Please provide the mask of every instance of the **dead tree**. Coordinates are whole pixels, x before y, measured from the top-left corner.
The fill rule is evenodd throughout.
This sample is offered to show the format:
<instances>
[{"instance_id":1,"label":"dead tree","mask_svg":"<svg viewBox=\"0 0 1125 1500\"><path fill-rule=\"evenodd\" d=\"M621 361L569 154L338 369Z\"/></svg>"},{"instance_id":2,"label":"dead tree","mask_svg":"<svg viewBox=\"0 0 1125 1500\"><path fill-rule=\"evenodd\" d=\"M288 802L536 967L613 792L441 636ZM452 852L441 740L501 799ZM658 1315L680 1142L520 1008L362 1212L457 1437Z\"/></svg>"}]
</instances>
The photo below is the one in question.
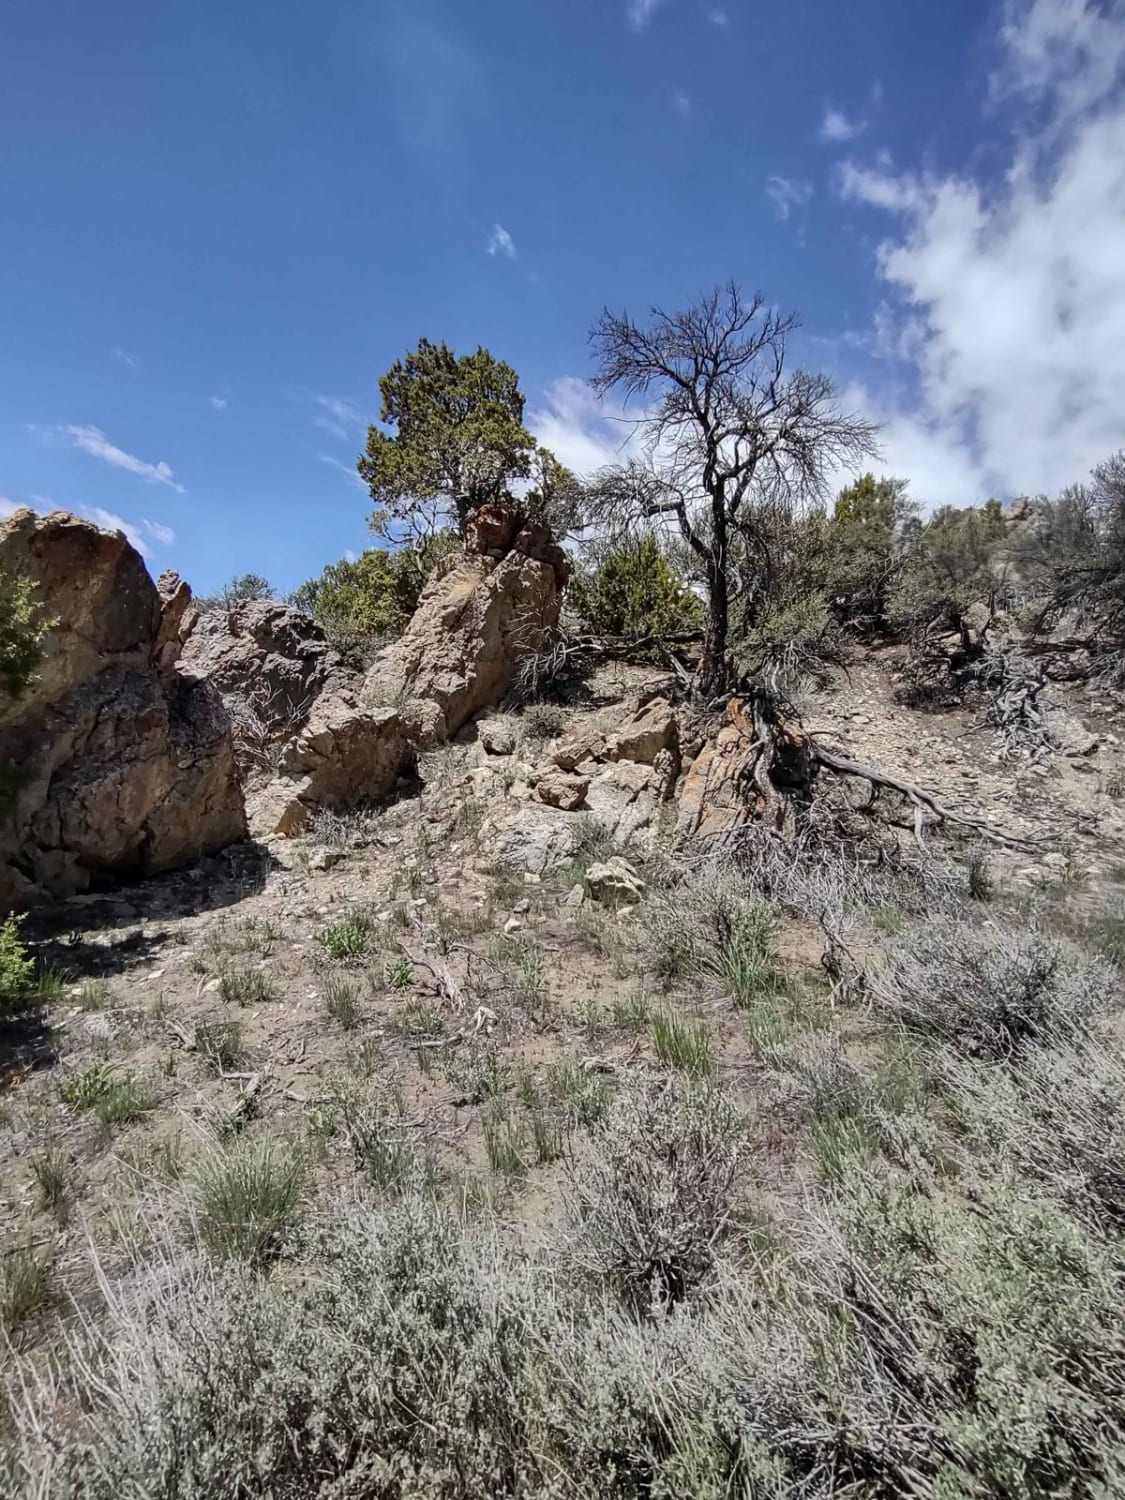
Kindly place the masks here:
<instances>
[{"instance_id":1,"label":"dead tree","mask_svg":"<svg viewBox=\"0 0 1125 1500\"><path fill-rule=\"evenodd\" d=\"M674 526L695 556L706 584L708 621L695 687L697 697L712 698L732 685L728 651L732 551L735 540L761 571L770 569L768 517L826 497L832 476L876 454L874 426L857 415L840 412L828 377L787 367L787 338L798 326L797 316L768 308L759 293L746 300L733 281L681 312L653 311L646 326L606 310L590 334L599 369L593 383L598 394L618 393L641 404L636 423L641 455L601 472L590 493L591 518L617 531Z\"/></svg>"}]
</instances>

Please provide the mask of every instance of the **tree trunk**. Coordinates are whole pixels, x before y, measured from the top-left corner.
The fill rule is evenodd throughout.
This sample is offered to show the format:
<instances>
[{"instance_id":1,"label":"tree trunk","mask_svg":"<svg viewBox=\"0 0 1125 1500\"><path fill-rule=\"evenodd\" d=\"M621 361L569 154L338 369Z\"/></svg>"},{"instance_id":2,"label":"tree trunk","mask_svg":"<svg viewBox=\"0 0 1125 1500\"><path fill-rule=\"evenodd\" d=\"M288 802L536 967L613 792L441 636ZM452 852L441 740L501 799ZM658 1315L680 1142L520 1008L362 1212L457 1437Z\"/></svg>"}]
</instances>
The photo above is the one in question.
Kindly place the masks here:
<instances>
[{"instance_id":1,"label":"tree trunk","mask_svg":"<svg viewBox=\"0 0 1125 1500\"><path fill-rule=\"evenodd\" d=\"M729 686L727 657L728 619L728 603L725 581L712 580L709 588L708 619L700 663L696 676L695 690L697 697L709 699L724 693Z\"/></svg>"}]
</instances>

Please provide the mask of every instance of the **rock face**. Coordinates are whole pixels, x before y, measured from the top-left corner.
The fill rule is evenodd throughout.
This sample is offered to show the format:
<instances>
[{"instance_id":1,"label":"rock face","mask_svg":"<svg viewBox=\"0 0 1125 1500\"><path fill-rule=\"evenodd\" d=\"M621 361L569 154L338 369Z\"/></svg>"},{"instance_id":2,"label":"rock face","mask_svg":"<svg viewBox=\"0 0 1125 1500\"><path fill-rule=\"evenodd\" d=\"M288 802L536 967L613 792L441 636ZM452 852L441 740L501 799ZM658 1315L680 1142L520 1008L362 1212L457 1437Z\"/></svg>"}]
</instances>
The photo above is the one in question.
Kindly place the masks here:
<instances>
[{"instance_id":1,"label":"rock face","mask_svg":"<svg viewBox=\"0 0 1125 1500\"><path fill-rule=\"evenodd\" d=\"M473 523L464 553L450 558L436 570L424 589L416 611L403 636L383 653L369 671L363 693L364 702L399 706L422 748L446 741L476 712L499 702L511 687L521 658L538 650L558 619L562 590L568 573L565 556L544 528L530 522L517 532L510 512L498 510L480 514Z\"/></svg>"},{"instance_id":2,"label":"rock face","mask_svg":"<svg viewBox=\"0 0 1125 1500\"><path fill-rule=\"evenodd\" d=\"M316 699L329 688L347 687L355 676L329 644L316 622L278 602L267 600L243 601L229 610L213 609L197 614L183 650L182 664L192 675L212 681L225 696L247 705L269 741L287 740L305 725Z\"/></svg>"},{"instance_id":3,"label":"rock face","mask_svg":"<svg viewBox=\"0 0 1125 1500\"><path fill-rule=\"evenodd\" d=\"M43 895L62 896L182 865L245 837L246 823L227 716L218 689L178 670L190 590L173 574L154 585L139 554L120 533L108 533L63 512L43 517L24 509L0 526L0 570L32 580L44 615L55 622L44 643L44 658L36 679L22 695L0 701L0 765L7 794L0 836L0 904L22 906Z\"/></svg>"},{"instance_id":4,"label":"rock face","mask_svg":"<svg viewBox=\"0 0 1125 1500\"><path fill-rule=\"evenodd\" d=\"M302 831L314 809L345 810L362 802L380 800L389 794L398 779L413 764L414 752L403 721L393 709L362 709L350 693L331 691L319 698L305 727L281 751L277 777L261 786L247 799L251 830L258 836L273 834L289 836Z\"/></svg>"}]
</instances>

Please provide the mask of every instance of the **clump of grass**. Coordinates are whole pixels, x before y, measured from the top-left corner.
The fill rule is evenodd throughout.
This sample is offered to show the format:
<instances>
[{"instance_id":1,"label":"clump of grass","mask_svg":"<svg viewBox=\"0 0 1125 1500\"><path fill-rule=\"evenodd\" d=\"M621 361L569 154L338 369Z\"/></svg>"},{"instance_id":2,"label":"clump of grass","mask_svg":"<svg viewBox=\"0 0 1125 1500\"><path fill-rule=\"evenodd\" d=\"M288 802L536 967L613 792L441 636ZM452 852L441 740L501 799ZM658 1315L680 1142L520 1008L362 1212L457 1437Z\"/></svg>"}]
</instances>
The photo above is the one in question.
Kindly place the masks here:
<instances>
[{"instance_id":1,"label":"clump of grass","mask_svg":"<svg viewBox=\"0 0 1125 1500\"><path fill-rule=\"evenodd\" d=\"M75 1003L84 1011L98 1011L106 1007L112 999L112 987L107 979L88 979L81 985L75 997Z\"/></svg>"},{"instance_id":2,"label":"clump of grass","mask_svg":"<svg viewBox=\"0 0 1125 1500\"><path fill-rule=\"evenodd\" d=\"M242 1055L242 1028L238 1021L216 1021L197 1025L194 1036L196 1049L205 1062L220 1075L235 1068Z\"/></svg>"},{"instance_id":3,"label":"clump of grass","mask_svg":"<svg viewBox=\"0 0 1125 1500\"><path fill-rule=\"evenodd\" d=\"M63 995L70 981L70 974L65 970L50 964L43 964L37 967L33 987L35 994L42 999L56 999Z\"/></svg>"},{"instance_id":4,"label":"clump of grass","mask_svg":"<svg viewBox=\"0 0 1125 1500\"><path fill-rule=\"evenodd\" d=\"M777 977L775 952L779 920L777 908L751 888L744 877L729 867L717 865L689 873L671 888L655 894L646 905L643 918L652 967L658 976L670 981L710 976L720 981L738 1004L746 1005L774 986Z\"/></svg>"},{"instance_id":5,"label":"clump of grass","mask_svg":"<svg viewBox=\"0 0 1125 1500\"><path fill-rule=\"evenodd\" d=\"M31 1158L30 1166L37 1192L39 1207L53 1216L60 1225L67 1223L74 1196L74 1180L69 1156L58 1144L51 1144Z\"/></svg>"},{"instance_id":6,"label":"clump of grass","mask_svg":"<svg viewBox=\"0 0 1125 1500\"><path fill-rule=\"evenodd\" d=\"M367 911L357 910L349 913L346 917L317 934L317 939L330 958L339 961L347 961L360 958L367 952L374 932L374 923Z\"/></svg>"},{"instance_id":7,"label":"clump of grass","mask_svg":"<svg viewBox=\"0 0 1125 1500\"><path fill-rule=\"evenodd\" d=\"M573 1056L565 1056L552 1064L547 1073L547 1090L550 1097L564 1112L567 1122L590 1128L604 1119L609 1103L609 1088L604 1076L582 1066Z\"/></svg>"},{"instance_id":8,"label":"clump of grass","mask_svg":"<svg viewBox=\"0 0 1125 1500\"><path fill-rule=\"evenodd\" d=\"M1119 966L1125 969L1125 904L1121 904L1116 910L1101 912L1092 918L1089 925L1090 938L1096 948L1103 956Z\"/></svg>"},{"instance_id":9,"label":"clump of grass","mask_svg":"<svg viewBox=\"0 0 1125 1500\"><path fill-rule=\"evenodd\" d=\"M322 996L327 1014L345 1030L352 1030L358 1022L358 995L356 987L346 976L336 973L329 973L325 975L322 987Z\"/></svg>"},{"instance_id":10,"label":"clump of grass","mask_svg":"<svg viewBox=\"0 0 1125 1500\"><path fill-rule=\"evenodd\" d=\"M49 1263L39 1256L32 1246L20 1246L4 1254L0 1259L0 1330L10 1342L16 1342L23 1328L32 1318L46 1310L55 1301Z\"/></svg>"},{"instance_id":11,"label":"clump of grass","mask_svg":"<svg viewBox=\"0 0 1125 1500\"><path fill-rule=\"evenodd\" d=\"M404 955L388 960L384 967L384 982L389 988L400 992L409 988L413 982L414 976L413 965Z\"/></svg>"},{"instance_id":12,"label":"clump of grass","mask_svg":"<svg viewBox=\"0 0 1125 1500\"><path fill-rule=\"evenodd\" d=\"M114 1065L103 1063L92 1065L60 1086L60 1094L64 1102L75 1108L91 1113L105 1126L130 1123L142 1117L154 1108L155 1102L149 1090L135 1078L120 1075Z\"/></svg>"},{"instance_id":13,"label":"clump of grass","mask_svg":"<svg viewBox=\"0 0 1125 1500\"><path fill-rule=\"evenodd\" d=\"M703 1078L713 1073L715 1065L714 1045L710 1032L703 1021L678 1012L666 1011L655 1015L652 1024L652 1038L655 1051L661 1062L694 1078Z\"/></svg>"},{"instance_id":14,"label":"clump of grass","mask_svg":"<svg viewBox=\"0 0 1125 1500\"><path fill-rule=\"evenodd\" d=\"M401 1005L393 1021L394 1028L404 1037L410 1039L420 1039L438 1037L444 1034L446 1027L445 1013L438 1006L419 998L412 998Z\"/></svg>"},{"instance_id":15,"label":"clump of grass","mask_svg":"<svg viewBox=\"0 0 1125 1500\"><path fill-rule=\"evenodd\" d=\"M262 969L242 967L231 967L224 970L220 977L219 992L224 1001L244 1007L272 1001L276 996L270 977Z\"/></svg>"},{"instance_id":16,"label":"clump of grass","mask_svg":"<svg viewBox=\"0 0 1125 1500\"><path fill-rule=\"evenodd\" d=\"M303 1185L304 1161L290 1146L265 1135L239 1139L230 1145L213 1147L197 1161L190 1186L197 1227L203 1242L215 1256L261 1263L277 1255L293 1222Z\"/></svg>"},{"instance_id":17,"label":"clump of grass","mask_svg":"<svg viewBox=\"0 0 1125 1500\"><path fill-rule=\"evenodd\" d=\"M650 999L642 989L631 991L626 997L615 998L611 1005L611 1016L615 1025L634 1031L648 1031L653 1017L653 1008Z\"/></svg>"},{"instance_id":18,"label":"clump of grass","mask_svg":"<svg viewBox=\"0 0 1125 1500\"><path fill-rule=\"evenodd\" d=\"M410 1127L405 1121L405 1100L396 1092L388 1101L381 1097L363 1104L350 1097L341 1101L341 1121L346 1132L357 1168L363 1171L374 1187L385 1192L400 1192L413 1180L417 1164L416 1150Z\"/></svg>"},{"instance_id":19,"label":"clump of grass","mask_svg":"<svg viewBox=\"0 0 1125 1500\"><path fill-rule=\"evenodd\" d=\"M518 1126L498 1099L494 1100L483 1121L483 1134L487 1160L492 1171L508 1179L521 1176L526 1170Z\"/></svg>"}]
</instances>

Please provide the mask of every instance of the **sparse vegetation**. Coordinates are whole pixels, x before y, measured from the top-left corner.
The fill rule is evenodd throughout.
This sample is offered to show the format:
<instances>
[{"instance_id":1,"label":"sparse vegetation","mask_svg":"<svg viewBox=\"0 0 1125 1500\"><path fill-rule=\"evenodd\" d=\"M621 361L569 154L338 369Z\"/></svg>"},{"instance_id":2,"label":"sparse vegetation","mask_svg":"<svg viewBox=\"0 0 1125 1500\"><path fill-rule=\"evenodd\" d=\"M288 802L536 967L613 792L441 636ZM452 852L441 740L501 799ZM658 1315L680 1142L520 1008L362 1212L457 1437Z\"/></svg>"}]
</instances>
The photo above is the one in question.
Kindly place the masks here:
<instances>
[{"instance_id":1,"label":"sparse vegetation","mask_svg":"<svg viewBox=\"0 0 1125 1500\"><path fill-rule=\"evenodd\" d=\"M219 991L223 1001L244 1007L248 1007L271 1001L276 995L269 976L263 969L231 966L224 969L220 976Z\"/></svg>"},{"instance_id":2,"label":"sparse vegetation","mask_svg":"<svg viewBox=\"0 0 1125 1500\"><path fill-rule=\"evenodd\" d=\"M343 962L360 958L367 952L375 928L369 914L360 910L351 912L348 916L317 934L317 939L330 958Z\"/></svg>"},{"instance_id":3,"label":"sparse vegetation","mask_svg":"<svg viewBox=\"0 0 1125 1500\"><path fill-rule=\"evenodd\" d=\"M657 1056L665 1065L679 1070L692 1077L705 1077L714 1070L714 1047L710 1032L703 1021L674 1011L665 1011L655 1016L652 1023L652 1041Z\"/></svg>"}]
</instances>

